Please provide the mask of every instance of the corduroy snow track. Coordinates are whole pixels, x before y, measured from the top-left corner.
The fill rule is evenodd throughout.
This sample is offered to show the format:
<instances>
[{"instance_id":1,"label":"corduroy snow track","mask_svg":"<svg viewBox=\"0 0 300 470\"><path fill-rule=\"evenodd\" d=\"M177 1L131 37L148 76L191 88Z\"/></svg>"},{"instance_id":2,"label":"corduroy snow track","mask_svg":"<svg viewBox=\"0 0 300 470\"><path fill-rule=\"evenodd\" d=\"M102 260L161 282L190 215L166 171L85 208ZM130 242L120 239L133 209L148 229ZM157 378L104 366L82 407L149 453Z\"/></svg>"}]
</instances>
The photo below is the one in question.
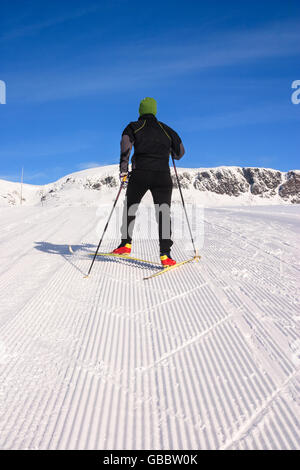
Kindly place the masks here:
<instances>
[{"instance_id":1,"label":"corduroy snow track","mask_svg":"<svg viewBox=\"0 0 300 470\"><path fill-rule=\"evenodd\" d=\"M280 215L274 218L274 208L206 209L205 214L205 234L200 263L190 263L150 282L142 280L156 270L153 266L117 258L97 256L89 282L83 279L91 260L89 253L95 251L95 243L91 243L91 234L95 234L94 209L85 207L55 208L24 208L17 211L15 221L5 209L0 222L5 226L6 216L12 226L0 238L1 272L0 287L0 449L296 449L300 447L299 418L300 316L298 239L300 216L298 207L280 207ZM159 263L157 240L149 240L145 237L134 242L132 256ZM183 243L175 243L171 254L180 263L194 252L182 248ZM101 249L109 252L118 244L118 239L106 239ZM73 246L74 255L69 253L68 244Z\"/></svg>"}]
</instances>

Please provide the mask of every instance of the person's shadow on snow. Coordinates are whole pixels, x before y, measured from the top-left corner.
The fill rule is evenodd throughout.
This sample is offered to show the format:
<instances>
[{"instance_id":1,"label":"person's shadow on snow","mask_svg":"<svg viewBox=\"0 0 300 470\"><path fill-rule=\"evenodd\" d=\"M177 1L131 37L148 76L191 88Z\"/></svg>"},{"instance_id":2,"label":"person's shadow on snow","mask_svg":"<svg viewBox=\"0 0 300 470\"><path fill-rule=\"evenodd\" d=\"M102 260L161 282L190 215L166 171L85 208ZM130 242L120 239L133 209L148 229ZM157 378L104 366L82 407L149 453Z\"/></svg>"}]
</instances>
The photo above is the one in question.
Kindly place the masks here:
<instances>
[{"instance_id":1,"label":"person's shadow on snow","mask_svg":"<svg viewBox=\"0 0 300 470\"><path fill-rule=\"evenodd\" d=\"M75 264L77 258L83 256L92 259L93 253L94 255L97 246L90 244L72 245L70 250L70 245L63 245L55 244L47 242L35 242L35 248L40 251L47 253L61 256L77 270L84 275L86 274ZM138 267L144 269L148 270L153 268L153 264L157 265L149 261L144 261L136 259L131 259L121 258L121 259L109 257L109 255L106 257L102 256L97 259L103 263L120 263Z\"/></svg>"},{"instance_id":2,"label":"person's shadow on snow","mask_svg":"<svg viewBox=\"0 0 300 470\"><path fill-rule=\"evenodd\" d=\"M95 246L91 244L72 245L71 248L73 250L73 254L70 249L70 245L66 245L64 244L60 245L42 241L43 242L35 242L35 249L48 253L53 254L68 256L71 256L77 252L81 252L83 254L95 248Z\"/></svg>"},{"instance_id":3,"label":"person's shadow on snow","mask_svg":"<svg viewBox=\"0 0 300 470\"><path fill-rule=\"evenodd\" d=\"M85 273L72 261L72 257L74 260L74 254L85 254L91 252L91 250L95 249L95 246L91 244L72 245L71 250L69 245L62 244L62 245L43 241L41 242L35 242L35 249L47 253L61 256L77 270L84 275Z\"/></svg>"}]
</instances>

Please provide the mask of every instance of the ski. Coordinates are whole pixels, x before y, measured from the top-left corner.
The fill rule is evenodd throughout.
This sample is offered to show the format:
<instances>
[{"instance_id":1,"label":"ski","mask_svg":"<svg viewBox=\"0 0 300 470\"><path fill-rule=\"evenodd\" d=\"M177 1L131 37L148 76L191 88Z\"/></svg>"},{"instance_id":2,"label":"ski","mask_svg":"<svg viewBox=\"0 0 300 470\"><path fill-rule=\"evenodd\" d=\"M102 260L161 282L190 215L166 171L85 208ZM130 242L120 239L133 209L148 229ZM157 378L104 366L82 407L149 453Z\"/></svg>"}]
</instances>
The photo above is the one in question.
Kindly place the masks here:
<instances>
[{"instance_id":1,"label":"ski","mask_svg":"<svg viewBox=\"0 0 300 470\"><path fill-rule=\"evenodd\" d=\"M110 253L97 253L97 256L110 257L125 259L133 261L137 261L143 263L151 264L152 265L156 265L162 267L161 263L156 262L142 259L134 257L124 254L125 255L120 254ZM96 253L90 252L89 255L94 256L95 254Z\"/></svg>"},{"instance_id":2,"label":"ski","mask_svg":"<svg viewBox=\"0 0 300 470\"><path fill-rule=\"evenodd\" d=\"M193 261L199 261L200 257L201 256L196 256L192 258L175 264L176 265L170 266L169 266L160 271L153 274L147 277L143 278L143 280L147 280L155 277L165 273L168 271L172 270L183 265Z\"/></svg>"},{"instance_id":3,"label":"ski","mask_svg":"<svg viewBox=\"0 0 300 470\"><path fill-rule=\"evenodd\" d=\"M130 256L126 254L104 253L97 253L97 256L110 257L120 259L126 259L131 261L135 261L146 264L153 265L158 268L159 267L162 269L156 272L149 276L143 278L143 280L148 280L165 273L176 268L193 261L199 261L201 257L197 253L194 257L175 264L176 265L164 267L160 263ZM75 253L71 245L68 246L69 250L71 254ZM94 256L96 252L89 252L88 255Z\"/></svg>"},{"instance_id":4,"label":"ski","mask_svg":"<svg viewBox=\"0 0 300 470\"><path fill-rule=\"evenodd\" d=\"M130 256L125 254L105 253L97 253L97 256L110 257L118 258L123 259L127 259L133 261L137 261L143 263L145 263L157 266L162 267L161 263L156 262L154 261L146 260ZM76 253L73 249L71 245L68 246L69 251L71 254L75 254ZM90 256L94 256L95 254L95 252L90 252L88 253Z\"/></svg>"}]
</instances>

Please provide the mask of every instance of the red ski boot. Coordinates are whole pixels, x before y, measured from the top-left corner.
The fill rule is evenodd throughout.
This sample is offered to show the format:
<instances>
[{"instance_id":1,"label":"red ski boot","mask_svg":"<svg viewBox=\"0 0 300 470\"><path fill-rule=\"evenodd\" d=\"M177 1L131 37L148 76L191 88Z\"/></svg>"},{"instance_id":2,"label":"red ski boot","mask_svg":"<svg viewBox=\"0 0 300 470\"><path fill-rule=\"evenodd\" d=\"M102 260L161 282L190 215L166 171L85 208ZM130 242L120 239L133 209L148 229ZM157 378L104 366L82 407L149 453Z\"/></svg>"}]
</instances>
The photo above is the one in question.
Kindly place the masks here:
<instances>
[{"instance_id":1,"label":"red ski boot","mask_svg":"<svg viewBox=\"0 0 300 470\"><path fill-rule=\"evenodd\" d=\"M125 243L127 244L122 244L112 252L114 254L125 255L127 254L128 256L131 252L131 244L129 243Z\"/></svg>"},{"instance_id":2,"label":"red ski boot","mask_svg":"<svg viewBox=\"0 0 300 470\"><path fill-rule=\"evenodd\" d=\"M161 262L164 267L172 266L176 264L176 261L171 258L169 254L164 254L160 256Z\"/></svg>"}]
</instances>

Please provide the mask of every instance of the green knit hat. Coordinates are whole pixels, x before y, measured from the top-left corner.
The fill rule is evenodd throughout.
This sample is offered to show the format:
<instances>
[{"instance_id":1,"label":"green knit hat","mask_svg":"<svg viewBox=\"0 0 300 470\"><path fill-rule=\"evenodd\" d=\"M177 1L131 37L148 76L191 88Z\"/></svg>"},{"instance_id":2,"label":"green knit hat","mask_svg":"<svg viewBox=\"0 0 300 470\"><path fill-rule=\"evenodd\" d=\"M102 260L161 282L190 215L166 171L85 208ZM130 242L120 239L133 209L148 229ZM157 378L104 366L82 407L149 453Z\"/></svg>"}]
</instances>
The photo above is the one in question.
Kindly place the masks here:
<instances>
[{"instance_id":1,"label":"green knit hat","mask_svg":"<svg viewBox=\"0 0 300 470\"><path fill-rule=\"evenodd\" d=\"M139 115L141 116L145 114L151 114L156 115L157 111L157 104L154 98L146 97L140 102L139 111Z\"/></svg>"}]
</instances>

